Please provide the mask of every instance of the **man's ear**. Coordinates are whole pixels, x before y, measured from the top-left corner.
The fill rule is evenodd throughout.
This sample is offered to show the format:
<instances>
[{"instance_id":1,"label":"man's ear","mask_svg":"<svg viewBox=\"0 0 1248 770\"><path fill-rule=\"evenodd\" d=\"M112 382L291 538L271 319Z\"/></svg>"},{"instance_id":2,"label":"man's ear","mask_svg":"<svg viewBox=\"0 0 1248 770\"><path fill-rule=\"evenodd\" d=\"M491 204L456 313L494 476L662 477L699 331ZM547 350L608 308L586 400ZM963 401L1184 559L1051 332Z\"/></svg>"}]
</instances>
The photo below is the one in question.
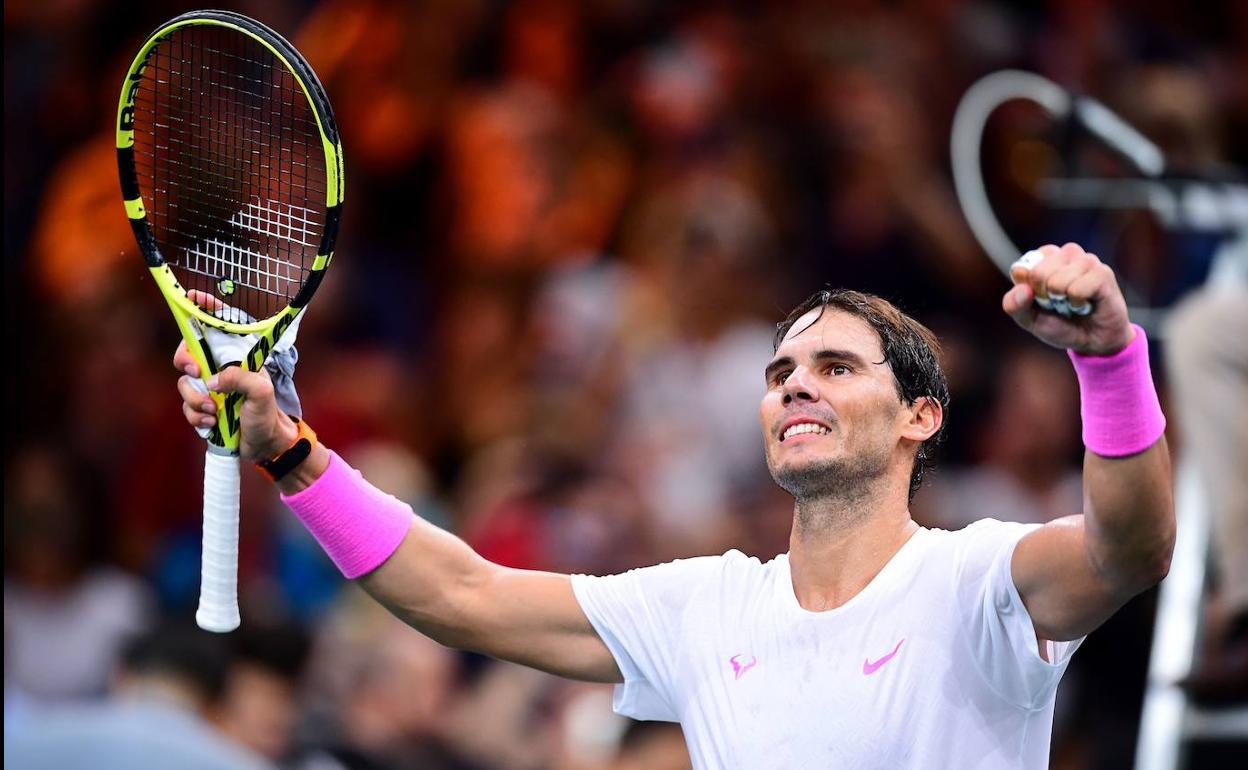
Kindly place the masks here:
<instances>
[{"instance_id":1,"label":"man's ear","mask_svg":"<svg viewBox=\"0 0 1248 770\"><path fill-rule=\"evenodd\" d=\"M907 417L902 433L902 437L921 443L937 433L943 424L944 415L942 406L935 398L925 396L917 398L914 403L906 407Z\"/></svg>"}]
</instances>

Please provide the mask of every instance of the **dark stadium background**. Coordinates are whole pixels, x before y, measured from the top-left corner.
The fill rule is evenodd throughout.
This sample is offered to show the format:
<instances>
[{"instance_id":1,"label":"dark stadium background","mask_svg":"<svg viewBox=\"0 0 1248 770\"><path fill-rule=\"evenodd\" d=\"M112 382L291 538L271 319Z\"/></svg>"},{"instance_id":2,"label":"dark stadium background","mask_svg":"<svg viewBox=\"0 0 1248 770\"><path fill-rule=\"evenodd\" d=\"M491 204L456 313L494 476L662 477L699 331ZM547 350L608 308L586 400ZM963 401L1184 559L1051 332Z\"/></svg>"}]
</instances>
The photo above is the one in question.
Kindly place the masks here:
<instances>
[{"instance_id":1,"label":"dark stadium background","mask_svg":"<svg viewBox=\"0 0 1248 770\"><path fill-rule=\"evenodd\" d=\"M1075 0L999 4L950 0L682 4L649 0L222 2L285 33L323 78L345 139L347 195L338 255L301 331L298 385L311 425L370 478L497 561L520 567L604 573L734 546L765 559L786 548L789 504L767 479L754 420L771 328L795 302L825 283L881 293L941 335L954 394L948 441L914 511L923 524L955 528L980 515L1043 521L1078 506L1078 395L1066 360L1014 328L998 307L1005 285L971 237L951 192L947 137L957 99L979 76L1004 67L1025 68L1102 99L1178 156L1248 167L1248 4ZM181 420L170 361L177 334L142 264L119 202L111 128L122 71L145 34L190 3L17 0L5 3L5 732L52 704L105 698L120 654L132 635L187 626L197 597L201 442ZM683 766L676 728L626 725L609 713L609 691L443 650L396 623L344 583L257 473L244 478L241 582L244 632L224 641L225 683L216 712L221 731L297 769L329 743L373 758L348 767L606 768ZM1152 594L1136 598L1082 646L1058 695L1053 768L1130 768L1152 629ZM1111 241L1136 285L1163 304L1184 290L1183 252L1143 216L1119 216ZM1088 225L1045 216L1023 190L1039 159L997 148L985 158L1014 232L1037 243Z\"/></svg>"}]
</instances>

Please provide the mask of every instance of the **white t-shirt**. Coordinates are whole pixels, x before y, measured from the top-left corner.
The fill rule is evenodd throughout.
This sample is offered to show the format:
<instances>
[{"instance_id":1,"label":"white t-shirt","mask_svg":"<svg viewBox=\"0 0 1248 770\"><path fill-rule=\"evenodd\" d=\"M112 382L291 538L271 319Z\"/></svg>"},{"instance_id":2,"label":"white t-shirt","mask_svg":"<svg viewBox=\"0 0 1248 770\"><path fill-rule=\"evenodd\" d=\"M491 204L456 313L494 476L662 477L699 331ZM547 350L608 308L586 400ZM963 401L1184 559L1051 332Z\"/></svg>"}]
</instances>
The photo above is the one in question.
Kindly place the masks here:
<instances>
[{"instance_id":1,"label":"white t-shirt","mask_svg":"<svg viewBox=\"0 0 1248 770\"><path fill-rule=\"evenodd\" d=\"M1036 526L988 520L955 532L920 528L863 590L841 607L823 612L807 612L795 600L787 554L764 564L737 551L671 562L607 577L573 576L572 585L582 608L613 654L626 681L615 689L614 710L635 719L674 721L682 725L695 768L934 768L1047 768L1056 687L1079 641L1048 644L1049 663L1039 655L1033 626L1012 579L1009 565L1016 542Z\"/></svg>"}]
</instances>

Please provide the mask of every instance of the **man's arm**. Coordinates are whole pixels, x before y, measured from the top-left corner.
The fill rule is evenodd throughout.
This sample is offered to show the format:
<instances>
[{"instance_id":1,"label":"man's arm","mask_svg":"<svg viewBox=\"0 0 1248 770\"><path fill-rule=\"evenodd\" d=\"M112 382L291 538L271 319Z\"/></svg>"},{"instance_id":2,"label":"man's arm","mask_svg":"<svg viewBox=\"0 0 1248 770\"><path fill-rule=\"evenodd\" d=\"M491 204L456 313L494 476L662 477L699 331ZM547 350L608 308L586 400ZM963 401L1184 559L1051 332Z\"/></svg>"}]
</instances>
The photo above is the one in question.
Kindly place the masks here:
<instances>
[{"instance_id":1,"label":"man's arm","mask_svg":"<svg viewBox=\"0 0 1248 770\"><path fill-rule=\"evenodd\" d=\"M1164 438L1141 454L1127 458L1106 458L1087 451L1084 463L1084 514L1061 518L1026 535L1015 549L1011 574L1041 639L1059 641L1080 638L1098 627L1130 598L1160 581L1168 571L1175 533L1168 450Z\"/></svg>"},{"instance_id":2,"label":"man's arm","mask_svg":"<svg viewBox=\"0 0 1248 770\"><path fill-rule=\"evenodd\" d=\"M624 680L612 655L590 623L574 595L569 575L499 567L479 556L460 539L418 518L397 551L382 566L360 579L360 585L388 609L418 631L447 646L471 650L566 677L587 681L618 683Z\"/></svg>"},{"instance_id":3,"label":"man's arm","mask_svg":"<svg viewBox=\"0 0 1248 770\"><path fill-rule=\"evenodd\" d=\"M1060 519L1026 535L1017 545L1011 567L1013 579L1032 619L1039 638L1057 641L1076 639L1095 629L1133 596L1159 582L1168 572L1175 534L1170 458L1164 437L1150 436L1151 444L1123 456L1106 456L1089 448L1085 455L1083 480L1084 514ZM1089 356L1107 357L1122 353L1135 338L1117 282L1109 268L1077 246L1072 245L1043 247L1044 261L1030 270L1017 268L1012 275L1017 285L1004 297L1003 307L1018 323L1044 341ZM1068 318L1038 310L1033 301L1036 296L1065 295L1072 306L1094 303L1094 311L1090 316ZM1119 418L1121 432L1129 433L1136 416L1128 408ZM1081 382L1083 400L1087 405L1096 382ZM1089 416L1085 408L1085 441Z\"/></svg>"},{"instance_id":4,"label":"man's arm","mask_svg":"<svg viewBox=\"0 0 1248 770\"><path fill-rule=\"evenodd\" d=\"M459 538L414 516L397 549L378 566L359 578L361 586L392 612L420 632L445 645L475 651L571 678L602 682L624 681L613 657L578 604L568 575L503 568L481 557ZM269 459L295 443L296 425L278 409L267 373L248 373L235 366L222 371L208 386L220 392L242 392L240 455L246 460ZM303 492L325 473L330 464L330 452L319 444L301 464L277 482L285 496ZM179 383L186 418L194 427L213 425L215 405L184 378ZM182 345L174 359L175 366L192 378L198 371Z\"/></svg>"}]
</instances>

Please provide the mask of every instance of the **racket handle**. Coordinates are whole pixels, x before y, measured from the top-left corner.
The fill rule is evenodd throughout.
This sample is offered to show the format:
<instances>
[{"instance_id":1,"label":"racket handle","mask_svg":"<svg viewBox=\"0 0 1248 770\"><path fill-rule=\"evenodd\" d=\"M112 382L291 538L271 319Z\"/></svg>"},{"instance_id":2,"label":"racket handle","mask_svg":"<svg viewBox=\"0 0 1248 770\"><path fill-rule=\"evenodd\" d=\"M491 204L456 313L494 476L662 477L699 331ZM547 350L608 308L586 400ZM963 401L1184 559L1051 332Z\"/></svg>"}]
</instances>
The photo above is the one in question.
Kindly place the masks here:
<instances>
[{"instance_id":1,"label":"racket handle","mask_svg":"<svg viewBox=\"0 0 1248 770\"><path fill-rule=\"evenodd\" d=\"M237 454L224 454L210 447L205 456L203 523L203 546L200 601L195 620L201 629L221 633L234 630L240 623L237 593L237 581L239 521L240 462Z\"/></svg>"},{"instance_id":2,"label":"racket handle","mask_svg":"<svg viewBox=\"0 0 1248 770\"><path fill-rule=\"evenodd\" d=\"M1046 297L1035 296L1034 303L1043 309L1057 314L1067 318L1074 316L1086 316L1091 314L1095 308L1094 302L1089 301L1077 306L1072 306L1066 296L1057 294ZM1029 270L1039 264L1045 256L1038 250L1032 250L1025 253L1011 265L1011 271L1014 266L1020 266Z\"/></svg>"}]
</instances>

